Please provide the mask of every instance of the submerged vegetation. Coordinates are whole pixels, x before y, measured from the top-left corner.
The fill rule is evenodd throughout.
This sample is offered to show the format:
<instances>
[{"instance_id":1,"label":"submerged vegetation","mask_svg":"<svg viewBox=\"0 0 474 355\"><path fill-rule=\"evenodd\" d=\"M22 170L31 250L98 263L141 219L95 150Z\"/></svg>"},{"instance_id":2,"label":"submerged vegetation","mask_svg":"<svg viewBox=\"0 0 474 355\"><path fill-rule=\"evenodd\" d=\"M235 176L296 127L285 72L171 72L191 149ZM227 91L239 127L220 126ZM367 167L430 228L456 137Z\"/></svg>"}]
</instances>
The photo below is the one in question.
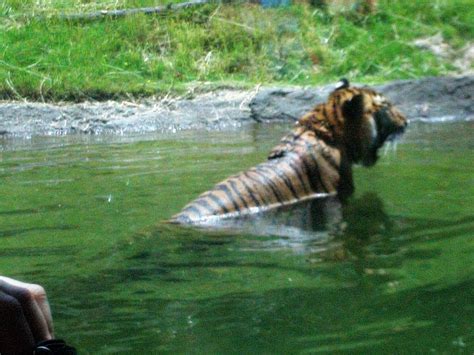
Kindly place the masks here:
<instances>
[{"instance_id":1,"label":"submerged vegetation","mask_svg":"<svg viewBox=\"0 0 474 355\"><path fill-rule=\"evenodd\" d=\"M474 37L474 8L470 0L413 1L409 0L379 1L377 14L365 16L349 11L333 11L300 3L284 8L263 9L259 5L247 3L212 4L159 16L135 15L118 19L105 19L97 21L73 21L61 19L59 15L107 9L125 8L160 5L159 1L146 0L96 1L61 1L5 0L0 3L0 99L75 100L117 98L129 96L136 97L180 92L191 87L241 86L276 83L310 85L332 81L344 76L354 81L374 82L443 74L456 71L451 58L438 56L413 44L416 39L442 34L444 41L455 49L461 48Z\"/></svg>"}]
</instances>

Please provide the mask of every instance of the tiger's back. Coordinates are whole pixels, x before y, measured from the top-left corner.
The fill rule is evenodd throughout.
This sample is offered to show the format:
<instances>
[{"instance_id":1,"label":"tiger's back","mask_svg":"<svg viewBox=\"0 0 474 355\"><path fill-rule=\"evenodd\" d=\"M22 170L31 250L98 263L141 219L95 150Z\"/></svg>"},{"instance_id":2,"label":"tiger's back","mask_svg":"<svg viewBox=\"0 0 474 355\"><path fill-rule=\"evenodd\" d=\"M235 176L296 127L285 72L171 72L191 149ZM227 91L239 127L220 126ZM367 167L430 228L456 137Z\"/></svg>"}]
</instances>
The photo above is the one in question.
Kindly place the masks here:
<instances>
[{"instance_id":1,"label":"tiger's back","mask_svg":"<svg viewBox=\"0 0 474 355\"><path fill-rule=\"evenodd\" d=\"M218 218L225 218L243 214L253 213L329 194L336 194L339 185L341 157L339 151L318 140L313 131L306 131L293 140L292 151L280 157L271 158L256 166L230 177L219 183L212 189L200 195L196 200L185 206L181 212L173 217L172 222L181 223L191 223L208 222Z\"/></svg>"}]
</instances>

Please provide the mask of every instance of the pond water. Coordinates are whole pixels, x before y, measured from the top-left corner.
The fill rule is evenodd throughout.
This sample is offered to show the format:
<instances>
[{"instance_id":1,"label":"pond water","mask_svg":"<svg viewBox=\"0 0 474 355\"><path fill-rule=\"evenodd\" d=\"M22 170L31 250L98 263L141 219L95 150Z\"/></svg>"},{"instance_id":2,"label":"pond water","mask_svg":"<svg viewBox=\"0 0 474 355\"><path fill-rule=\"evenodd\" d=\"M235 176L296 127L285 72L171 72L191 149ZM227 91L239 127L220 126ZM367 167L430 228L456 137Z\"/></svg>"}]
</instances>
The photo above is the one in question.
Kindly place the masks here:
<instances>
[{"instance_id":1,"label":"pond water","mask_svg":"<svg viewBox=\"0 0 474 355\"><path fill-rule=\"evenodd\" d=\"M374 168L355 167L356 194L338 211L345 227L334 233L333 226L322 218L308 227L292 223L309 208L302 205L282 212L283 218L269 218L248 228L219 230L185 228L161 222L180 210L183 205L225 177L260 162L288 129L288 125L258 125L222 132L186 132L145 136L99 137L74 136L0 140L0 274L44 284L50 295L57 333L85 353L332 353L337 352L374 353L471 353L474 349L474 242L474 121L431 124L413 123L395 153L389 151Z\"/></svg>"}]
</instances>

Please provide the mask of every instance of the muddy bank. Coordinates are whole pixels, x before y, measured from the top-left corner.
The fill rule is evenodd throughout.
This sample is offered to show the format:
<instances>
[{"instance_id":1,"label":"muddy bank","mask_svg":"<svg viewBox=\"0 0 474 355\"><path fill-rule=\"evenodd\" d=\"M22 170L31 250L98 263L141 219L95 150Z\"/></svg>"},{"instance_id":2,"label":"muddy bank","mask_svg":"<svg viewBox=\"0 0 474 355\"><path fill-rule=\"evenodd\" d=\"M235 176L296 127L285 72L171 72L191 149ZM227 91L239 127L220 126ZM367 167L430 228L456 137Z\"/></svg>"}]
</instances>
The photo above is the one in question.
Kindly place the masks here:
<instances>
[{"instance_id":1,"label":"muddy bank","mask_svg":"<svg viewBox=\"0 0 474 355\"><path fill-rule=\"evenodd\" d=\"M326 100L328 94L333 88L332 84L324 87L308 88L295 87L261 88L247 91L235 90L226 90L198 95L192 98L183 99L143 100L137 103L127 102L88 102L77 104L56 104L9 102L0 103L0 136L12 136L29 137L37 135L55 135L80 133L91 134L120 134L189 129L223 129L257 121L264 122L287 120L296 120L316 104ZM376 87L388 97L413 120L474 119L473 95L474 91L474 76L428 78L409 81L399 81Z\"/></svg>"},{"instance_id":2,"label":"muddy bank","mask_svg":"<svg viewBox=\"0 0 474 355\"><path fill-rule=\"evenodd\" d=\"M86 102L78 104L63 103L59 104L31 103L10 102L0 103L0 135L26 136L41 135L57 135L81 133L86 134L116 134L143 133L161 131L172 131L188 129L223 129L227 127L236 126L251 121L249 103L253 96L253 92L227 90L203 94L191 99L181 99L143 100L139 102L118 102L114 101L98 102Z\"/></svg>"}]
</instances>

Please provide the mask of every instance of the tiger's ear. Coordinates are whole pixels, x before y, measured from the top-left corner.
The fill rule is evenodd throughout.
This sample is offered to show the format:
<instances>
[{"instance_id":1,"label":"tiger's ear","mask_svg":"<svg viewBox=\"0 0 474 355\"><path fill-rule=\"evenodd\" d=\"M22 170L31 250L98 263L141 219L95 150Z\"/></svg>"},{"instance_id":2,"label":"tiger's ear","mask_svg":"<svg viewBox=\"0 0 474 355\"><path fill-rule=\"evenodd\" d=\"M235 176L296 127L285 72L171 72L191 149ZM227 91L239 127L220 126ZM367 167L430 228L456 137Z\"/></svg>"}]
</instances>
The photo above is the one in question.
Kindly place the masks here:
<instances>
[{"instance_id":1,"label":"tiger's ear","mask_svg":"<svg viewBox=\"0 0 474 355\"><path fill-rule=\"evenodd\" d=\"M364 98L362 94L359 94L354 96L349 100L348 100L344 103L342 108L343 114L346 119L350 119L354 120L363 118L364 108Z\"/></svg>"},{"instance_id":2,"label":"tiger's ear","mask_svg":"<svg viewBox=\"0 0 474 355\"><path fill-rule=\"evenodd\" d=\"M336 91L339 90L348 88L350 85L349 80L345 78L341 78L338 83L336 83L335 89Z\"/></svg>"}]
</instances>

